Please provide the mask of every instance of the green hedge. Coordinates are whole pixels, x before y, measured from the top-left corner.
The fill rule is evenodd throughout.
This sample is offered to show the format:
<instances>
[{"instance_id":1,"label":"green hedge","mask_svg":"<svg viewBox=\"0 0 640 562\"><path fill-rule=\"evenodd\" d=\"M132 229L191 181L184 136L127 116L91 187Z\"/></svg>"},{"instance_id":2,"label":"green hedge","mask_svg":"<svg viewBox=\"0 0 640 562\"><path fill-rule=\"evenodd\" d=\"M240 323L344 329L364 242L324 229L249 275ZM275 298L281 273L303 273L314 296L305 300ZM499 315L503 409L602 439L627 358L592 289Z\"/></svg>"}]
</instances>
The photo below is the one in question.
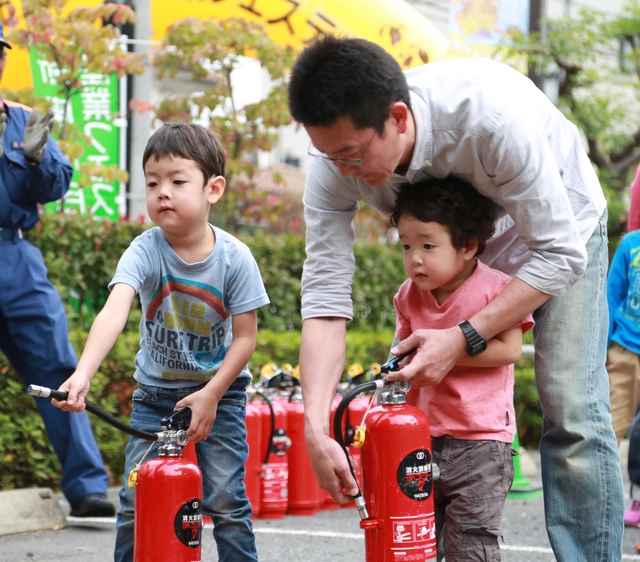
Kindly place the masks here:
<instances>
[{"instance_id":1,"label":"green hedge","mask_svg":"<svg viewBox=\"0 0 640 562\"><path fill-rule=\"evenodd\" d=\"M107 296L106 286L112 275L119 257L129 243L144 227L140 224L125 222L116 224L67 215L48 215L28 237L42 250L52 280L67 302L71 339L79 352L96 311L101 307ZM303 240L290 236L261 236L241 237L251 248L260 266L272 303L260 311L258 345L251 364L254 374L267 362L298 364L300 322L299 311L300 278L304 254ZM60 468L47 440L41 419L31 398L25 395L22 384L0 353L0 375L5 382L4 391L0 396L0 490L34 485L58 487ZM383 362L388 354L394 321L391 298L403 278L402 258L397 249L379 245L356 247L357 270L353 290L355 317L351 323L347 343L347 364ZM126 329L101 367L92 384L90 399L115 414L126 418L130 411L130 397L133 387L132 373L138 344L139 310L131 313ZM524 360L517 372L516 405L521 443L534 447L540 436L541 420L531 364ZM98 442L114 483L119 480L122 471L125 436L105 423L90 415Z\"/></svg>"},{"instance_id":2,"label":"green hedge","mask_svg":"<svg viewBox=\"0 0 640 562\"><path fill-rule=\"evenodd\" d=\"M104 304L107 296L106 286L113 275L118 259L133 238L144 230L144 225L129 222L113 223L72 215L48 215L29 234L29 238L41 249L48 267L50 279L60 290L66 303L77 303L70 311L70 324L88 328L96 311ZM299 330L301 325L300 314L300 281L305 252L303 239L295 236L279 235L240 237L250 247L258 263L272 304L259 310L259 321L262 328L277 331ZM380 245L358 245L354 251L358 265L353 287L354 317L351 328L368 330L390 328L394 323L392 297L404 277L401 253L396 248Z\"/></svg>"},{"instance_id":3,"label":"green hedge","mask_svg":"<svg viewBox=\"0 0 640 562\"><path fill-rule=\"evenodd\" d=\"M6 362L4 356L0 355L0 374L4 382L4 391L0 396L0 490L34 485L58 488L60 469L57 460L48 442L42 421L31 398L24 393L24 387ZM130 412L130 397L134 387L132 372L138 341L137 333L129 330L121 336L93 380L89 399L125 420ZM523 446L535 446L539 439L541 427L537 396L530 364L523 360L523 367L517 370L516 398L519 432ZM252 359L252 371L257 375L260 366L268 362L297 364L300 334L296 331L284 333L262 330L259 334L257 350ZM357 362L365 366L372 362L384 362L393 336L391 330L371 332L350 331L347 340L347 366ZM90 415L96 438L111 476L112 483L118 482L122 473L126 436L104 422ZM71 335L76 349L80 349L87 333L76 329Z\"/></svg>"}]
</instances>

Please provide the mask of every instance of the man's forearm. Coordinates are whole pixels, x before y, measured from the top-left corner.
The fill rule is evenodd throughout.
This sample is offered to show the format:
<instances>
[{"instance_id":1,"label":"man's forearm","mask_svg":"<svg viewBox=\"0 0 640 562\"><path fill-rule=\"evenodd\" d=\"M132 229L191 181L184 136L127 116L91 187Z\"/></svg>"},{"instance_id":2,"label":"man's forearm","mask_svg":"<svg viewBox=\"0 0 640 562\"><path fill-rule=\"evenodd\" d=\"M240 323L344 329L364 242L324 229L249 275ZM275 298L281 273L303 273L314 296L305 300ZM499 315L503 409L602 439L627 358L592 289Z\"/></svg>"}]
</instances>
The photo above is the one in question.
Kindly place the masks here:
<instances>
[{"instance_id":1,"label":"man's forearm","mask_svg":"<svg viewBox=\"0 0 640 562\"><path fill-rule=\"evenodd\" d=\"M468 319L473 326L485 339L489 340L498 334L516 325L550 298L551 296L535 289L517 278L513 278L497 296L484 308L472 317Z\"/></svg>"},{"instance_id":2,"label":"man's forearm","mask_svg":"<svg viewBox=\"0 0 640 562\"><path fill-rule=\"evenodd\" d=\"M301 379L306 421L308 431L329 433L329 415L331 403L344 366L345 355L346 322L345 318L327 317L306 319L303 324L300 354Z\"/></svg>"}]
</instances>

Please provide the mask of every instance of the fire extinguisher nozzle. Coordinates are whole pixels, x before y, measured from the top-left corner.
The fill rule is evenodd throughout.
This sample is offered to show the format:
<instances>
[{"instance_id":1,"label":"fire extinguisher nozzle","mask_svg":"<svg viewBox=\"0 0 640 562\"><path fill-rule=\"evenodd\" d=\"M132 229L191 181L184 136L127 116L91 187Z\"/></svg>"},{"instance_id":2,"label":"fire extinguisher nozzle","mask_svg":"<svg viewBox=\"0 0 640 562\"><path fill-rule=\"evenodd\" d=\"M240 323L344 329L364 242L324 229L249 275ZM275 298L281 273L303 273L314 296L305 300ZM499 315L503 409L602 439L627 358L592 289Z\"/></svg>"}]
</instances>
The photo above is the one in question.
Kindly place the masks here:
<instances>
[{"instance_id":1,"label":"fire extinguisher nozzle","mask_svg":"<svg viewBox=\"0 0 640 562\"><path fill-rule=\"evenodd\" d=\"M357 509L361 520L365 520L369 518L369 516L363 496L359 494L354 497L354 498Z\"/></svg>"}]
</instances>

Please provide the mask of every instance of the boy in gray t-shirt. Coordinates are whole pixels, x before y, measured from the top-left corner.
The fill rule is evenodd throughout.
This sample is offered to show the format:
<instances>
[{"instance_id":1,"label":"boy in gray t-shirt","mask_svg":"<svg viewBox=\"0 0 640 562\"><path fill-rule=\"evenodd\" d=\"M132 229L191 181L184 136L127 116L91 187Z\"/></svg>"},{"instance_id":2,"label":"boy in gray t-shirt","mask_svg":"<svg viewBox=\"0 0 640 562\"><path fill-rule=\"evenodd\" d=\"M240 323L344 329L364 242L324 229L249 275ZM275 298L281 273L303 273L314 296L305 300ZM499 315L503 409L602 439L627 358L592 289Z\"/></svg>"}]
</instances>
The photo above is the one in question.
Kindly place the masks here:
<instances>
[{"instance_id":1,"label":"boy in gray t-shirt","mask_svg":"<svg viewBox=\"0 0 640 562\"><path fill-rule=\"evenodd\" d=\"M140 343L134 376L139 385L133 393L132 426L145 431L158 431L161 418L187 405L193 412L187 435L196 445L204 485L203 513L212 515L219 562L258 561L251 521L251 509L244 490L243 477L247 448L244 422L246 386L251 377L245 367L255 347L257 327L256 309L269 303L257 264L248 248L242 242L208 222L210 208L222 197L225 189L223 150L213 135L202 126L182 124L166 124L151 136L143 156L148 214L156 225L136 238L122 255L111 283L109 298L94 322L75 373L59 387L70 394L66 401L53 403L67 411L82 411L91 379L123 329L136 293L141 301ZM114 562L131 562L133 555L133 491L125 486L121 489ZM126 447L124 480L146 450L147 442L131 437Z\"/></svg>"}]
</instances>

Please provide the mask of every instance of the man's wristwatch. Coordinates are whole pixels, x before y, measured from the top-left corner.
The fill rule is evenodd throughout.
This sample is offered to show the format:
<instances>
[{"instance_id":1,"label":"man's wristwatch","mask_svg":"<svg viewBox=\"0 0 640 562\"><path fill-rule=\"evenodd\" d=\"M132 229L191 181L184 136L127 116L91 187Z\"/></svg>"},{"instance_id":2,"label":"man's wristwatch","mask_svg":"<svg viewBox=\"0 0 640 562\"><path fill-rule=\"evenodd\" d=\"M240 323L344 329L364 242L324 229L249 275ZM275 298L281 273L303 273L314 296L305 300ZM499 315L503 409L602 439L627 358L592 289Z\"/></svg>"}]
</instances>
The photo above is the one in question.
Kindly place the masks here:
<instances>
[{"instance_id":1,"label":"man's wristwatch","mask_svg":"<svg viewBox=\"0 0 640 562\"><path fill-rule=\"evenodd\" d=\"M458 324L458 326L461 330L466 340L466 351L469 356L473 356L477 355L486 349L487 345L486 341L473 327L466 319Z\"/></svg>"}]
</instances>

